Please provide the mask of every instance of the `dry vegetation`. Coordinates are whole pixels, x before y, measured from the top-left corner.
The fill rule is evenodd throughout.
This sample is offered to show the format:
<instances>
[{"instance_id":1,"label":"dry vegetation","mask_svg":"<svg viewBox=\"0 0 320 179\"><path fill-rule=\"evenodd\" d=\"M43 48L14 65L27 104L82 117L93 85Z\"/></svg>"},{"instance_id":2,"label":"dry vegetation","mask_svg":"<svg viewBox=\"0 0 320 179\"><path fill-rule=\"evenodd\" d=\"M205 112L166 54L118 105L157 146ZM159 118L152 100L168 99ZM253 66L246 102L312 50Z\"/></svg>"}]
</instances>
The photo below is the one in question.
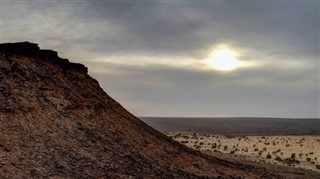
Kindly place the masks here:
<instances>
[{"instance_id":1,"label":"dry vegetation","mask_svg":"<svg viewBox=\"0 0 320 179\"><path fill-rule=\"evenodd\" d=\"M270 163L309 169L316 171L320 171L320 136L230 136L214 135L194 133L181 133L173 132L171 133L167 133L168 136L181 143L189 147L208 153L213 153L221 152L233 157L266 163Z\"/></svg>"}]
</instances>

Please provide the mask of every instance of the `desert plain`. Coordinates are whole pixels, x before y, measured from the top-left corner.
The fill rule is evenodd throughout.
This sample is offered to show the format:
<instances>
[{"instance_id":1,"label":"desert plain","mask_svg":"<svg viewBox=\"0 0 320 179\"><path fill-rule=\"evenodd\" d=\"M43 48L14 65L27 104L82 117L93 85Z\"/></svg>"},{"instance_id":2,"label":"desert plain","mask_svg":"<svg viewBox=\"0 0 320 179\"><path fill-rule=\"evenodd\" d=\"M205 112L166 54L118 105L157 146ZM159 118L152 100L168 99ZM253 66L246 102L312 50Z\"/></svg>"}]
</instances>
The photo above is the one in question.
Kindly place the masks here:
<instances>
[{"instance_id":1,"label":"desert plain","mask_svg":"<svg viewBox=\"0 0 320 179\"><path fill-rule=\"evenodd\" d=\"M167 132L166 134L173 139L189 147L211 155L215 155L226 154L228 157L253 161L263 163L275 164L300 168L307 169L320 172L320 135L303 135L297 136L293 135L275 136L239 136L219 135L185 132Z\"/></svg>"}]
</instances>

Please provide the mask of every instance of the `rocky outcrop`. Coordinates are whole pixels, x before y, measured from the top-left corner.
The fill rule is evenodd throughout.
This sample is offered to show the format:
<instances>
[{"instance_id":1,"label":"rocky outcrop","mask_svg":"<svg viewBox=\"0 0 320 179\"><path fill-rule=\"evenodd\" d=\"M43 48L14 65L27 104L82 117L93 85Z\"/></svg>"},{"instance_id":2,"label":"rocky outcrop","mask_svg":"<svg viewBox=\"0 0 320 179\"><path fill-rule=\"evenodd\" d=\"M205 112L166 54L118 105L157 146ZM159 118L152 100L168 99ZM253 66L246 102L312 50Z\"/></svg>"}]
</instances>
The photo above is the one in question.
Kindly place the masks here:
<instances>
[{"instance_id":1,"label":"rocky outcrop","mask_svg":"<svg viewBox=\"0 0 320 179\"><path fill-rule=\"evenodd\" d=\"M56 51L40 49L37 44L26 42L20 42L18 43L10 43L0 44L0 49L5 52L6 52L6 55L10 57L12 55L19 55L40 59L43 61L51 62L52 64L56 64L65 69L82 71L83 72L87 73L87 67L81 64L77 63L72 63L67 59L65 59L58 57L58 53Z\"/></svg>"},{"instance_id":2,"label":"rocky outcrop","mask_svg":"<svg viewBox=\"0 0 320 179\"><path fill-rule=\"evenodd\" d=\"M81 64L72 63L65 59L58 57L57 52L39 49L37 44L22 42L23 43L0 44L0 178L197 178L201 177L212 178L283 178L288 175L283 172L272 172L263 167L256 166L234 161L229 161L206 155L183 146L150 127L127 111L123 107L104 92L96 81L87 74L87 68ZM295 175L291 173L293 177L313 178L317 175L300 169Z\"/></svg>"}]
</instances>

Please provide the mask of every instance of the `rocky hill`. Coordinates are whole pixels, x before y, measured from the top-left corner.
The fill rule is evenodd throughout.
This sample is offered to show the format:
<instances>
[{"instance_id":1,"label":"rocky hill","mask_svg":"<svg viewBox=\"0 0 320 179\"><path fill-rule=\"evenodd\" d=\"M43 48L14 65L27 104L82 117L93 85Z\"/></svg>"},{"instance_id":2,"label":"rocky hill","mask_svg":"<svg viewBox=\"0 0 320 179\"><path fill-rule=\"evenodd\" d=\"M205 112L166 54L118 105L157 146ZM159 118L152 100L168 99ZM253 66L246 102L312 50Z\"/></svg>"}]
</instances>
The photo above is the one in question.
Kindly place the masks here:
<instances>
[{"instance_id":1,"label":"rocky hill","mask_svg":"<svg viewBox=\"0 0 320 179\"><path fill-rule=\"evenodd\" d=\"M87 74L87 68L81 64L71 63L66 59L59 58L56 52L49 50L41 50L37 44L27 42L0 44L0 178L153 178L242 178L316 178L318 174L303 170L284 168L276 170L256 165L209 156L183 146L150 127L127 111L123 107L104 92L97 81Z\"/></svg>"}]
</instances>

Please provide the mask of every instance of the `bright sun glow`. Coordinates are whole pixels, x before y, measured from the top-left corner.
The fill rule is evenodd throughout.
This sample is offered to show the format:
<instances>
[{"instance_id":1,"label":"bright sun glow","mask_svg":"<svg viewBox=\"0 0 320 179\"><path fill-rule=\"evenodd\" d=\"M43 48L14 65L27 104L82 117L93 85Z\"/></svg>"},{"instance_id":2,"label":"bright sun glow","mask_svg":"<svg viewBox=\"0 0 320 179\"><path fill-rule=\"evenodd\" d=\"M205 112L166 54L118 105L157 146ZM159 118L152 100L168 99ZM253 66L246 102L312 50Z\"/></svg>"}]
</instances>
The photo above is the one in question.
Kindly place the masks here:
<instances>
[{"instance_id":1,"label":"bright sun glow","mask_svg":"<svg viewBox=\"0 0 320 179\"><path fill-rule=\"evenodd\" d=\"M237 55L236 52L233 51L228 49L217 49L216 51L215 49L207 61L208 64L214 69L222 71L230 71L235 69L242 65L242 62L237 59Z\"/></svg>"}]
</instances>

